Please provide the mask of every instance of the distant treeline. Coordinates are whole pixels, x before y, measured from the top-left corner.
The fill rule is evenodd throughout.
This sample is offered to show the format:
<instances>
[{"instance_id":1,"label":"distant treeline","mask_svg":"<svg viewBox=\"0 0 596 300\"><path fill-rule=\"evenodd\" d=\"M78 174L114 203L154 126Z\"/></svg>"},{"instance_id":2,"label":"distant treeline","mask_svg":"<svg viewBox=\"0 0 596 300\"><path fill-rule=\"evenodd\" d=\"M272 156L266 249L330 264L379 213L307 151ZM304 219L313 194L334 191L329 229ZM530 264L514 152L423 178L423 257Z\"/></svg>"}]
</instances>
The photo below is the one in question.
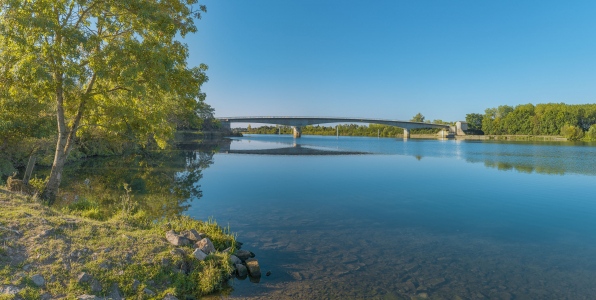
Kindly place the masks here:
<instances>
[{"instance_id":1,"label":"distant treeline","mask_svg":"<svg viewBox=\"0 0 596 300\"><path fill-rule=\"evenodd\" d=\"M519 105L515 107L504 105L494 108L490 108L486 109L484 114L473 113L466 116L466 120L468 123L468 128L472 130L480 130L486 135L562 135L571 140L587 139L588 140L596 140L596 104L571 105L563 104L549 103L535 105L531 104Z\"/></svg>"}]
</instances>

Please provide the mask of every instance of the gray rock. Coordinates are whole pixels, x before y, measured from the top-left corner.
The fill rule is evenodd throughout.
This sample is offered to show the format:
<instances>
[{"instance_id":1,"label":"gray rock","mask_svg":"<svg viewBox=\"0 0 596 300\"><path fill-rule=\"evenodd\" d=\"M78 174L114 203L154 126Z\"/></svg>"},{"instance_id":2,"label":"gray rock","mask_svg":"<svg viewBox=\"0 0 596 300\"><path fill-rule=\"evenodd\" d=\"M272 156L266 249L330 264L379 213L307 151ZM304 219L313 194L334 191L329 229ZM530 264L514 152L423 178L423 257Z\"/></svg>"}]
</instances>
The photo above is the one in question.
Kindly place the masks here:
<instances>
[{"instance_id":1,"label":"gray rock","mask_svg":"<svg viewBox=\"0 0 596 300\"><path fill-rule=\"evenodd\" d=\"M151 296L157 295L156 294L156 293L146 288L144 288L143 291L146 295Z\"/></svg>"},{"instance_id":2,"label":"gray rock","mask_svg":"<svg viewBox=\"0 0 596 300\"><path fill-rule=\"evenodd\" d=\"M79 284L84 283L90 281L93 277L90 275L84 272L78 275L77 280Z\"/></svg>"},{"instance_id":3,"label":"gray rock","mask_svg":"<svg viewBox=\"0 0 596 300\"><path fill-rule=\"evenodd\" d=\"M255 259L250 259L246 260L246 263L249 274L254 277L260 277L261 275L260 267L257 260Z\"/></svg>"},{"instance_id":4,"label":"gray rock","mask_svg":"<svg viewBox=\"0 0 596 300\"><path fill-rule=\"evenodd\" d=\"M21 290L22 289L15 286L7 286L3 288L0 288L0 294L7 295L17 295Z\"/></svg>"},{"instance_id":5,"label":"gray rock","mask_svg":"<svg viewBox=\"0 0 596 300\"><path fill-rule=\"evenodd\" d=\"M112 288L108 297L114 300L120 300L124 299L124 298L121 291L120 291L117 283L113 283Z\"/></svg>"},{"instance_id":6,"label":"gray rock","mask_svg":"<svg viewBox=\"0 0 596 300\"><path fill-rule=\"evenodd\" d=\"M238 272L238 277L243 277L247 276L247 269L244 265L240 264L236 264L237 274Z\"/></svg>"},{"instance_id":7,"label":"gray rock","mask_svg":"<svg viewBox=\"0 0 596 300\"><path fill-rule=\"evenodd\" d=\"M267 271L266 276L269 276L273 273L271 271Z\"/></svg>"},{"instance_id":8,"label":"gray rock","mask_svg":"<svg viewBox=\"0 0 596 300\"><path fill-rule=\"evenodd\" d=\"M174 230L169 230L171 231L166 232L166 237L167 241L176 246L182 246L190 244L190 240L185 237L176 234Z\"/></svg>"},{"instance_id":9,"label":"gray rock","mask_svg":"<svg viewBox=\"0 0 596 300\"><path fill-rule=\"evenodd\" d=\"M85 294L77 297L77 299L82 300L102 300L105 299L94 295L89 295Z\"/></svg>"},{"instance_id":10,"label":"gray rock","mask_svg":"<svg viewBox=\"0 0 596 300\"><path fill-rule=\"evenodd\" d=\"M185 255L185 251L183 249L177 248L172 250L169 252L173 255L178 255L183 256Z\"/></svg>"},{"instance_id":11,"label":"gray rock","mask_svg":"<svg viewBox=\"0 0 596 300\"><path fill-rule=\"evenodd\" d=\"M199 236L202 238L206 238L207 236L207 234L205 233L199 233Z\"/></svg>"},{"instance_id":12,"label":"gray rock","mask_svg":"<svg viewBox=\"0 0 596 300\"><path fill-rule=\"evenodd\" d=\"M106 270L110 268L109 267L106 263L101 263L100 265L99 263L99 268Z\"/></svg>"},{"instance_id":13,"label":"gray rock","mask_svg":"<svg viewBox=\"0 0 596 300\"><path fill-rule=\"evenodd\" d=\"M236 254L235 255L243 261L246 261L247 259L255 257L254 253L251 252L246 250L238 250Z\"/></svg>"},{"instance_id":14,"label":"gray rock","mask_svg":"<svg viewBox=\"0 0 596 300\"><path fill-rule=\"evenodd\" d=\"M51 295L49 293L45 293L41 295L40 298L42 300L47 300L51 299Z\"/></svg>"},{"instance_id":15,"label":"gray rock","mask_svg":"<svg viewBox=\"0 0 596 300\"><path fill-rule=\"evenodd\" d=\"M200 241L196 243L193 247L199 249L204 253L206 254L210 254L215 251L215 248L209 238L205 238Z\"/></svg>"},{"instance_id":16,"label":"gray rock","mask_svg":"<svg viewBox=\"0 0 596 300\"><path fill-rule=\"evenodd\" d=\"M43 276L40 274L36 274L32 276L31 279L36 285L40 287L44 285L45 284L45 280Z\"/></svg>"},{"instance_id":17,"label":"gray rock","mask_svg":"<svg viewBox=\"0 0 596 300\"><path fill-rule=\"evenodd\" d=\"M106 248L102 250L103 253L107 253L113 250L110 248Z\"/></svg>"},{"instance_id":18,"label":"gray rock","mask_svg":"<svg viewBox=\"0 0 596 300\"><path fill-rule=\"evenodd\" d=\"M94 279L92 279L91 284L91 288L92 292L96 293L100 293L101 292L103 288L101 284L98 280Z\"/></svg>"},{"instance_id":19,"label":"gray rock","mask_svg":"<svg viewBox=\"0 0 596 300\"><path fill-rule=\"evenodd\" d=\"M199 249L197 249L193 252L193 256L197 259L203 261L207 256L204 252Z\"/></svg>"},{"instance_id":20,"label":"gray rock","mask_svg":"<svg viewBox=\"0 0 596 300\"><path fill-rule=\"evenodd\" d=\"M168 293L163 299L164 300L179 300L173 295Z\"/></svg>"},{"instance_id":21,"label":"gray rock","mask_svg":"<svg viewBox=\"0 0 596 300\"><path fill-rule=\"evenodd\" d=\"M202 238L196 230L192 229L188 230L186 230L181 232L180 235L181 235L192 241L200 241Z\"/></svg>"},{"instance_id":22,"label":"gray rock","mask_svg":"<svg viewBox=\"0 0 596 300\"><path fill-rule=\"evenodd\" d=\"M22 277L26 277L27 275L27 274L20 272L21 273L17 273L16 276Z\"/></svg>"},{"instance_id":23,"label":"gray rock","mask_svg":"<svg viewBox=\"0 0 596 300\"><path fill-rule=\"evenodd\" d=\"M133 290L136 290L141 283L137 280L135 279L133 282L132 286Z\"/></svg>"},{"instance_id":24,"label":"gray rock","mask_svg":"<svg viewBox=\"0 0 596 300\"><path fill-rule=\"evenodd\" d=\"M46 237L54 233L56 231L52 228L44 230L39 234L39 237Z\"/></svg>"},{"instance_id":25,"label":"gray rock","mask_svg":"<svg viewBox=\"0 0 596 300\"><path fill-rule=\"evenodd\" d=\"M126 239L127 240L134 241L134 238L130 236L123 234L122 233L122 237Z\"/></svg>"},{"instance_id":26,"label":"gray rock","mask_svg":"<svg viewBox=\"0 0 596 300\"><path fill-rule=\"evenodd\" d=\"M230 260L233 264L237 265L235 264L242 264L242 262L238 257L234 255L230 255Z\"/></svg>"}]
</instances>

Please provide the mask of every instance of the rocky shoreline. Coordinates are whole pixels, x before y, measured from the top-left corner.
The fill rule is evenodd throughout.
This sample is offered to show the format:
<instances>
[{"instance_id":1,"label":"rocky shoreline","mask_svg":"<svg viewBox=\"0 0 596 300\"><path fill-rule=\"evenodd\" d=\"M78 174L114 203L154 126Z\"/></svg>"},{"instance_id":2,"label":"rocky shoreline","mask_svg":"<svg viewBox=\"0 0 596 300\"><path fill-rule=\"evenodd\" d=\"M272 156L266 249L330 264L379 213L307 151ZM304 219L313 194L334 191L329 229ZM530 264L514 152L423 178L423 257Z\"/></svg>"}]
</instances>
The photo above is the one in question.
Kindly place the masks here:
<instances>
[{"instance_id":1,"label":"rocky shoreline","mask_svg":"<svg viewBox=\"0 0 596 300\"><path fill-rule=\"evenodd\" d=\"M241 249L242 243L235 241L235 237L212 221L205 222L182 216L158 222L147 222L138 216L125 219L114 218L107 221L98 221L71 215L38 203L34 197L5 192L0 194L0 299L153 299L193 299L221 290L225 282L236 277L242 279L248 277L257 282L261 276L261 269L254 253Z\"/></svg>"}]
</instances>

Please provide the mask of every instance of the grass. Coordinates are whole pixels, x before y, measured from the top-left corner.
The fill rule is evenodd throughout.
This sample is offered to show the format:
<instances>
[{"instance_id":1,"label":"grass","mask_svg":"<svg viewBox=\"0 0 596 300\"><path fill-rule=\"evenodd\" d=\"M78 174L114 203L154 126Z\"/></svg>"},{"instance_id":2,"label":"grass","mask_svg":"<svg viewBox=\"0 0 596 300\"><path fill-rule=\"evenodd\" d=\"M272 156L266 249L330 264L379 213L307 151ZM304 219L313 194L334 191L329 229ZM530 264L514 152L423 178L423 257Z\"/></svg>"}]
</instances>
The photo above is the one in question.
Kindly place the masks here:
<instances>
[{"instance_id":1,"label":"grass","mask_svg":"<svg viewBox=\"0 0 596 300\"><path fill-rule=\"evenodd\" d=\"M0 226L21 231L21 236L0 228L0 286L15 285L23 288L19 295L25 299L40 299L42 295L47 293L54 297L64 297L72 299L84 294L107 296L115 282L127 299L162 299L168 292L183 300L186 296L199 297L222 289L233 269L228 256L236 250L235 236L226 228L222 228L213 220L199 221L184 215L156 220L149 218L142 210L131 210L128 215L118 214L109 217L101 213L96 202L85 200L59 208L44 206L34 197L12 194L0 193ZM164 237L169 228L179 231L191 229L206 233L218 251L202 262L191 256L192 246L176 247L167 242ZM90 282L81 284L77 283L77 277L83 271L93 276L102 286L101 292L92 292ZM47 283L40 288L29 279L36 274L41 274ZM44 229L54 228L52 233L44 237L38 236ZM156 293L153 297L147 296L143 291L144 287ZM184 249L184 255L170 253L175 248ZM220 252L229 247L235 249L230 253ZM0 300L9 299L13 296L0 296ZM141 283L133 289L135 280ZM18 273L26 273L24 278ZM181 268L188 273L180 272Z\"/></svg>"}]
</instances>

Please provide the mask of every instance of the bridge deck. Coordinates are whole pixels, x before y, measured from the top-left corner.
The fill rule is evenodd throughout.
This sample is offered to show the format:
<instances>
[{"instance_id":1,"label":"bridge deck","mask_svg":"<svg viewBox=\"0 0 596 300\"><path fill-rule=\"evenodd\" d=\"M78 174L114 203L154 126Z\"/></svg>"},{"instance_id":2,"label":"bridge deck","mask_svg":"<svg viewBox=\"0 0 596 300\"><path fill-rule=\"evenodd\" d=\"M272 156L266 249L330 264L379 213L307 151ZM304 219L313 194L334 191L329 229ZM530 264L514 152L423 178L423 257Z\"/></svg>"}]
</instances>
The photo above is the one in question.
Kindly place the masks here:
<instances>
[{"instance_id":1,"label":"bridge deck","mask_svg":"<svg viewBox=\"0 0 596 300\"><path fill-rule=\"evenodd\" d=\"M325 117L288 116L254 116L250 117L228 117L216 118L222 122L237 123L260 123L293 126L304 126L317 124L334 123L368 123L388 125L406 129L427 128L442 128L449 129L449 125L427 123L421 122L416 122L397 120L382 119L360 118Z\"/></svg>"}]
</instances>

